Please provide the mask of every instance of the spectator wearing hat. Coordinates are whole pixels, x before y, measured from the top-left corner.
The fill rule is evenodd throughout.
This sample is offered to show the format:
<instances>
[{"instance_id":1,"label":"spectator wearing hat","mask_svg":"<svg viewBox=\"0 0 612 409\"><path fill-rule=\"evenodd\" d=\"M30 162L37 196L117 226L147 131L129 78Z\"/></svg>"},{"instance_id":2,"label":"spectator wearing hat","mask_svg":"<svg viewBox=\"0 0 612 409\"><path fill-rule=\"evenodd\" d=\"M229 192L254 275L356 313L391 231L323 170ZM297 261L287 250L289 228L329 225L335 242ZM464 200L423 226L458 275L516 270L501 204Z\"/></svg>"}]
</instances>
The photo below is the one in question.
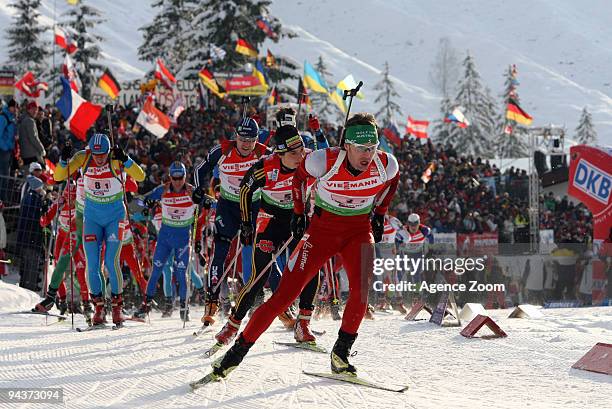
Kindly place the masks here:
<instances>
[{"instance_id":1,"label":"spectator wearing hat","mask_svg":"<svg viewBox=\"0 0 612 409\"><path fill-rule=\"evenodd\" d=\"M36 186L38 185L38 182L42 182L44 188L45 179L43 176L43 169L41 165L37 162L30 163L28 168L29 172L25 182L22 187L21 194L21 198L22 200L30 187L31 189L32 184Z\"/></svg>"},{"instance_id":2,"label":"spectator wearing hat","mask_svg":"<svg viewBox=\"0 0 612 409\"><path fill-rule=\"evenodd\" d=\"M33 162L37 162L43 164L46 153L45 149L39 137L38 129L36 119L39 108L37 101L30 101L26 107L26 115L23 116L19 125L19 139L22 159L24 166L28 165Z\"/></svg>"}]
</instances>

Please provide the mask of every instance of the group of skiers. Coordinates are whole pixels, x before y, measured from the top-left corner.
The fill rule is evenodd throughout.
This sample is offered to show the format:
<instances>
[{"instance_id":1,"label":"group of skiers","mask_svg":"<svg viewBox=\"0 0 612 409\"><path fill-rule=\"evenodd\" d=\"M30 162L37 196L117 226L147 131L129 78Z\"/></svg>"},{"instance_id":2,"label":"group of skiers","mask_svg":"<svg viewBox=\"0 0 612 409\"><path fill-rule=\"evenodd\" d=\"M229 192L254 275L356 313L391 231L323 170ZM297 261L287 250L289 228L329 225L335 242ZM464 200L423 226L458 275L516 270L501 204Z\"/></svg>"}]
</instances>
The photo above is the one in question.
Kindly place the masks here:
<instances>
[{"instance_id":1,"label":"group of skiers","mask_svg":"<svg viewBox=\"0 0 612 409\"><path fill-rule=\"evenodd\" d=\"M194 171L194 185L187 183L187 170L181 162L174 162L169 169L170 180L144 195L144 205L149 209L158 208L161 218L150 276L146 282L132 243L134 224L130 219L124 199L126 188L145 179L141 167L118 146L112 147L108 135L97 133L91 137L87 148L73 155L69 146L63 149L53 177L58 182L68 180L61 198L45 217L47 225L58 211L60 234L57 241L56 267L50 281L46 297L34 309L48 312L58 294L60 299L67 294L62 281L73 259L85 311L94 313L90 320L93 326L105 324L107 290L106 279L110 282L110 299L113 324L122 326L123 280L120 263L127 262L143 295L143 301L135 316L142 317L151 310L160 275L171 265L178 285L181 319L188 320L189 277L206 305L202 319L203 327L211 327L220 308L220 290L229 277L235 278L236 265L241 264L243 286L233 304L226 322L214 337L220 346L236 341L224 356L214 363L212 377L221 378L237 367L252 346L276 317L293 330L297 342L312 343L316 340L309 326L323 270L332 268L331 260L340 258L349 284L349 293L344 309L341 326L331 354L332 372L353 374L357 371L349 362L350 351L367 308L376 242L394 242L402 224L385 214L398 186L398 164L393 155L379 150L378 127L372 114L358 113L347 120L339 147L330 147L316 117L311 115L308 120L309 136L297 129L295 109L283 108L276 115L277 129L265 134L254 119L245 116L235 127L235 137L214 147ZM202 232L214 219L214 243L205 284L194 271L193 261L202 251ZM238 335L242 322L261 294L267 281L273 292L272 297L253 312L244 330ZM408 224L413 241L427 241L430 233L412 214ZM299 312L295 319L290 306L299 296ZM217 200L207 194L212 184L219 193ZM326 285L337 289L333 271ZM164 294L172 299L172 288Z\"/></svg>"}]
</instances>

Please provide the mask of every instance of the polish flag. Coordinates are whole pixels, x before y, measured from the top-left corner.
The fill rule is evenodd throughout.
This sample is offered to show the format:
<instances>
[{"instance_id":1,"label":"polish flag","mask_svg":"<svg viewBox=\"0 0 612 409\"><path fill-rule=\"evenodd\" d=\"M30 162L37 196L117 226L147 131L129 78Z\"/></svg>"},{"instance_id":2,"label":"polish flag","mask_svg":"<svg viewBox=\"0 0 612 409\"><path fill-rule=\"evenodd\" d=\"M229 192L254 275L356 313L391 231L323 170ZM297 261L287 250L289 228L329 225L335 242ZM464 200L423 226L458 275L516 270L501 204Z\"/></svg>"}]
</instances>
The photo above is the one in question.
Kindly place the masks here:
<instances>
[{"instance_id":1,"label":"polish flag","mask_svg":"<svg viewBox=\"0 0 612 409\"><path fill-rule=\"evenodd\" d=\"M59 109L65 121L65 125L79 140L86 141L88 129L95 123L101 112L102 106L91 103L82 98L79 94L72 89L68 80L64 77L60 77L63 89L61 97L56 103L57 108Z\"/></svg>"},{"instance_id":2,"label":"polish flag","mask_svg":"<svg viewBox=\"0 0 612 409\"><path fill-rule=\"evenodd\" d=\"M55 34L55 43L61 48L65 50L70 55L75 53L78 49L77 45L73 41L68 33L59 26L55 26L54 32Z\"/></svg>"},{"instance_id":3,"label":"polish flag","mask_svg":"<svg viewBox=\"0 0 612 409\"><path fill-rule=\"evenodd\" d=\"M166 67L161 59L156 60L156 67L154 76L164 84L168 89L172 89L174 84L176 84L176 79L172 73Z\"/></svg>"},{"instance_id":4,"label":"polish flag","mask_svg":"<svg viewBox=\"0 0 612 409\"><path fill-rule=\"evenodd\" d=\"M150 95L145 102L141 111L137 118L136 122L140 124L148 131L159 138L162 138L168 131L171 125L170 119L162 112L156 108L153 102L153 99Z\"/></svg>"},{"instance_id":5,"label":"polish flag","mask_svg":"<svg viewBox=\"0 0 612 409\"><path fill-rule=\"evenodd\" d=\"M428 138L427 129L429 125L429 121L421 120L415 120L409 115L406 129L406 133L411 134L418 138Z\"/></svg>"}]
</instances>

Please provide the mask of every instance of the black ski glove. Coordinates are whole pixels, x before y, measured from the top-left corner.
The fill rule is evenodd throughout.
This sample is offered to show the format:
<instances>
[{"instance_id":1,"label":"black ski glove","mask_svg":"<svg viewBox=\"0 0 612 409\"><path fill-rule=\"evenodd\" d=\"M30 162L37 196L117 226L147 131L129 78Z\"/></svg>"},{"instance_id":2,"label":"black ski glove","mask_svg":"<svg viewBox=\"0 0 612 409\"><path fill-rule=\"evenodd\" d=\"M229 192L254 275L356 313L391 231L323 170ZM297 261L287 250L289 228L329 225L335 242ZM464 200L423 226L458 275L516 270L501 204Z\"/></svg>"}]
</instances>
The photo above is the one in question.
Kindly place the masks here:
<instances>
[{"instance_id":1,"label":"black ski glove","mask_svg":"<svg viewBox=\"0 0 612 409\"><path fill-rule=\"evenodd\" d=\"M146 198L144 201L145 206L149 209L155 208L157 201L154 200L149 198Z\"/></svg>"},{"instance_id":2,"label":"black ski glove","mask_svg":"<svg viewBox=\"0 0 612 409\"><path fill-rule=\"evenodd\" d=\"M379 243L382 239L383 234L384 230L384 215L382 215L374 214L371 220L371 223L372 231L375 243Z\"/></svg>"},{"instance_id":3,"label":"black ski glove","mask_svg":"<svg viewBox=\"0 0 612 409\"><path fill-rule=\"evenodd\" d=\"M113 158L123 163L127 161L129 159L128 156L125 152L119 145L115 145L112 150Z\"/></svg>"},{"instance_id":4,"label":"black ski glove","mask_svg":"<svg viewBox=\"0 0 612 409\"><path fill-rule=\"evenodd\" d=\"M293 235L293 240L300 240L304 234L306 227L306 215L300 215L293 213L290 224L290 229Z\"/></svg>"},{"instance_id":5,"label":"black ski glove","mask_svg":"<svg viewBox=\"0 0 612 409\"><path fill-rule=\"evenodd\" d=\"M240 241L243 246L249 246L253 244L254 232L252 224L250 222L244 223L246 222L242 222L240 228Z\"/></svg>"},{"instance_id":6,"label":"black ski glove","mask_svg":"<svg viewBox=\"0 0 612 409\"><path fill-rule=\"evenodd\" d=\"M199 205L203 200L206 195L201 187L198 187L194 189L192 193L192 200L194 203Z\"/></svg>"}]
</instances>

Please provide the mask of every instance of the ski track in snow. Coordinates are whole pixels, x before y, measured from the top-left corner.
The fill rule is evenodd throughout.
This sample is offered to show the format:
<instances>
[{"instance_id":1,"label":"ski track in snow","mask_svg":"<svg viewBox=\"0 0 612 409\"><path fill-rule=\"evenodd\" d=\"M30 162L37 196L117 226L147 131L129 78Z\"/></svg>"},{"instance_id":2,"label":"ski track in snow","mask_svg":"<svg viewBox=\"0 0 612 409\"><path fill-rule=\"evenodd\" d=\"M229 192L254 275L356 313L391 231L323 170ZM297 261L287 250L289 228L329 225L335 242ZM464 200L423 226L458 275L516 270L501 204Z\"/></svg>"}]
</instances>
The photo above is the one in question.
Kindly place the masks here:
<instances>
[{"instance_id":1,"label":"ski track in snow","mask_svg":"<svg viewBox=\"0 0 612 409\"><path fill-rule=\"evenodd\" d=\"M278 321L263 335L240 366L226 379L191 392L188 383L208 373L212 360L221 357L227 347L209 359L203 358L203 352L213 344L214 331L195 338L190 334L199 327L200 308L192 311L193 320L184 331L178 317L161 320L159 312L151 315L151 325L127 321L125 330L113 331L109 329L80 333L72 331L69 322L45 326L45 317L1 314L0 329L0 387L64 387L65 408L96 407L128 408L139 407L190 408L311 408L316 407L349 408L436 408L452 404L453 408L493 407L500 408L606 408L604 396L612 396L612 377L570 369L596 342L612 342L612 309L606 308L544 310L544 319L507 319L510 310L490 311L492 316L508 334L508 338L490 340L462 338L459 328L441 328L427 322L407 322L398 314L376 314L376 321L364 321L354 348L358 353L352 360L364 378L393 385L409 384L410 389L403 394L387 392L306 376L301 370L329 371L329 356L273 344L273 340L292 341L292 332L284 330ZM313 327L328 332L318 339L321 345L331 349L339 323L328 320L313 321ZM81 316L76 316L75 326L86 326ZM38 403L8 407L39 408ZM48 324L56 323L55 318L48 318Z\"/></svg>"}]
</instances>

